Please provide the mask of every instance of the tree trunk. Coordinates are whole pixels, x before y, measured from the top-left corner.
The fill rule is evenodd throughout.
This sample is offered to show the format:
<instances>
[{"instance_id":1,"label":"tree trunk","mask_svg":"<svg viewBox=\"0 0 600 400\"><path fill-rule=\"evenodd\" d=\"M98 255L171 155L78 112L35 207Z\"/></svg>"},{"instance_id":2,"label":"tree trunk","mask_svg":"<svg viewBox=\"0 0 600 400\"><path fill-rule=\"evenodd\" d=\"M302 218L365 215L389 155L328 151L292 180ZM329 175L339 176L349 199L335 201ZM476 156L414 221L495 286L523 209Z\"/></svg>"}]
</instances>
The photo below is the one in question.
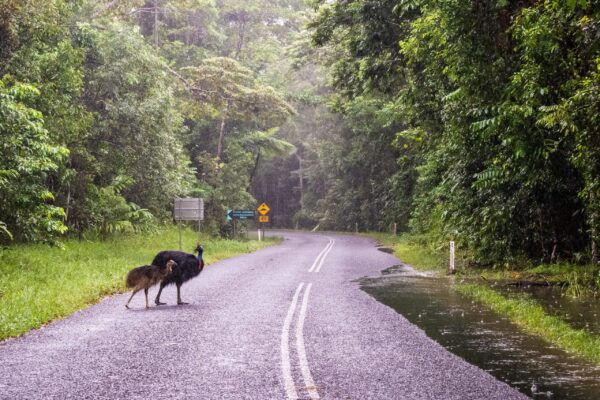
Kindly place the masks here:
<instances>
[{"instance_id":1,"label":"tree trunk","mask_svg":"<svg viewBox=\"0 0 600 400\"><path fill-rule=\"evenodd\" d=\"M222 145L224 137L225 117L223 116L221 120L219 137L217 149L217 158L219 158L221 157L222 149Z\"/></svg>"},{"instance_id":2,"label":"tree trunk","mask_svg":"<svg viewBox=\"0 0 600 400\"><path fill-rule=\"evenodd\" d=\"M597 230L594 226L591 231L592 239L591 237L592 243L592 250L591 248L592 256L592 262L595 266L596 265L600 262L599 261L598 247L596 242Z\"/></svg>"},{"instance_id":3,"label":"tree trunk","mask_svg":"<svg viewBox=\"0 0 600 400\"><path fill-rule=\"evenodd\" d=\"M68 223L69 217L70 206L71 194L71 186L72 185L68 184L68 190L66 202L65 211L65 223Z\"/></svg>"},{"instance_id":4,"label":"tree trunk","mask_svg":"<svg viewBox=\"0 0 600 400\"><path fill-rule=\"evenodd\" d=\"M243 48L244 41L245 37L245 25L246 25L245 21L242 21L240 25L239 31L238 34L238 41L236 45L236 52L234 58L238 60L239 60L239 56Z\"/></svg>"},{"instance_id":5,"label":"tree trunk","mask_svg":"<svg viewBox=\"0 0 600 400\"><path fill-rule=\"evenodd\" d=\"M590 220L591 230L591 250L592 264L597 265L599 261L599 258L597 240L598 233L597 228L597 215L595 206L596 206L595 202L596 198L592 191L590 198L590 205L594 211L592 212Z\"/></svg>"},{"instance_id":6,"label":"tree trunk","mask_svg":"<svg viewBox=\"0 0 600 400\"><path fill-rule=\"evenodd\" d=\"M158 49L159 45L159 40L158 21L158 15L159 9L158 4L158 0L154 0L154 44L156 49Z\"/></svg>"},{"instance_id":7,"label":"tree trunk","mask_svg":"<svg viewBox=\"0 0 600 400\"><path fill-rule=\"evenodd\" d=\"M550 259L551 264L552 263L557 262L557 257L558 257L557 253L558 243L555 241L553 245L552 251Z\"/></svg>"},{"instance_id":8,"label":"tree trunk","mask_svg":"<svg viewBox=\"0 0 600 400\"><path fill-rule=\"evenodd\" d=\"M255 159L255 163L254 167L250 176L249 182L249 186L247 190L249 193L252 183L252 182L256 174L257 169L260 161L260 148L259 148Z\"/></svg>"},{"instance_id":9,"label":"tree trunk","mask_svg":"<svg viewBox=\"0 0 600 400\"><path fill-rule=\"evenodd\" d=\"M304 187L303 167L303 160L296 152L296 157L299 163L299 187L301 191L301 193Z\"/></svg>"},{"instance_id":10,"label":"tree trunk","mask_svg":"<svg viewBox=\"0 0 600 400\"><path fill-rule=\"evenodd\" d=\"M595 211L592 215L591 220L591 250L592 264L596 266L599 262L599 258L597 240L598 232L596 227L597 221L597 217Z\"/></svg>"},{"instance_id":11,"label":"tree trunk","mask_svg":"<svg viewBox=\"0 0 600 400\"><path fill-rule=\"evenodd\" d=\"M225 130L226 114L228 110L229 105L228 101L225 106L225 109L222 115L220 126L219 136L217 150L217 158L221 158L223 147L224 138Z\"/></svg>"},{"instance_id":12,"label":"tree trunk","mask_svg":"<svg viewBox=\"0 0 600 400\"><path fill-rule=\"evenodd\" d=\"M295 155L299 163L299 171L298 169L299 174L299 178L300 198L300 209L303 210L303 191L304 187L303 166L303 159L296 153Z\"/></svg>"}]
</instances>

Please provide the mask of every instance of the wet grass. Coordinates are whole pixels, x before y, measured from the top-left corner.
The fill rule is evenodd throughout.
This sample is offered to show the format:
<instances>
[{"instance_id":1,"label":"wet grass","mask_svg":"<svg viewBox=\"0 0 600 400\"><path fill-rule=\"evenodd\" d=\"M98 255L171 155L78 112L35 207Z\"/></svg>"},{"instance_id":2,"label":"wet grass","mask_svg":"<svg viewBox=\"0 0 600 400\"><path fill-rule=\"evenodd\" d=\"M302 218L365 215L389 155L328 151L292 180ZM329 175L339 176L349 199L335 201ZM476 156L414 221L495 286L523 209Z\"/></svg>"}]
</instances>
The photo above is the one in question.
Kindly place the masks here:
<instances>
[{"instance_id":1,"label":"wet grass","mask_svg":"<svg viewBox=\"0 0 600 400\"><path fill-rule=\"evenodd\" d=\"M365 235L376 240L383 245L389 247L393 248L395 255L401 260L418 270L433 271L446 271L448 268L449 259L448 254L449 250L446 247L438 248L427 245L423 238L418 236L404 235L396 236L385 233L370 232ZM460 265L462 260L459 256L457 265Z\"/></svg>"},{"instance_id":2,"label":"wet grass","mask_svg":"<svg viewBox=\"0 0 600 400\"><path fill-rule=\"evenodd\" d=\"M527 269L525 272L534 276L548 277L547 279L552 282L559 282L565 286L565 294L571 297L578 298L585 298L598 297L600 294L600 269L592 265L579 265L564 263L562 264L546 264Z\"/></svg>"},{"instance_id":3,"label":"wet grass","mask_svg":"<svg viewBox=\"0 0 600 400\"><path fill-rule=\"evenodd\" d=\"M150 235L135 235L115 237L105 241L88 241L66 240L63 249L50 247L43 245L19 245L0 251L0 340L20 335L32 329L37 328L53 320L67 316L78 310L97 302L104 296L125 291L124 277L131 268L149 263L158 251L179 248L179 237L177 229L166 229L158 233ZM207 264L262 248L277 242L277 239L267 238L264 242L250 241L237 241L209 238L204 237L202 243L205 249L204 258ZM197 240L197 233L188 230L184 233L183 250L192 251Z\"/></svg>"},{"instance_id":4,"label":"wet grass","mask_svg":"<svg viewBox=\"0 0 600 400\"><path fill-rule=\"evenodd\" d=\"M600 297L600 268L592 265L583 265L568 263L562 263L533 265L523 262L518 265L505 265L500 268L469 266L470 255L457 244L455 260L455 267L458 274L468 277L482 277L489 281L535 281L559 284L565 287L565 294L572 297ZM383 233L369 233L365 236L373 238L383 245L393 248L396 256L406 263L419 270L447 272L449 265L449 244L437 247L431 245L425 236L404 234L399 236Z\"/></svg>"},{"instance_id":5,"label":"wet grass","mask_svg":"<svg viewBox=\"0 0 600 400\"><path fill-rule=\"evenodd\" d=\"M558 317L547 315L541 306L525 295L509 299L487 286L474 284L456 285L457 291L479 302L500 314L505 316L529 333L539 336L558 347L600 365L600 337L581 329L575 329Z\"/></svg>"}]
</instances>

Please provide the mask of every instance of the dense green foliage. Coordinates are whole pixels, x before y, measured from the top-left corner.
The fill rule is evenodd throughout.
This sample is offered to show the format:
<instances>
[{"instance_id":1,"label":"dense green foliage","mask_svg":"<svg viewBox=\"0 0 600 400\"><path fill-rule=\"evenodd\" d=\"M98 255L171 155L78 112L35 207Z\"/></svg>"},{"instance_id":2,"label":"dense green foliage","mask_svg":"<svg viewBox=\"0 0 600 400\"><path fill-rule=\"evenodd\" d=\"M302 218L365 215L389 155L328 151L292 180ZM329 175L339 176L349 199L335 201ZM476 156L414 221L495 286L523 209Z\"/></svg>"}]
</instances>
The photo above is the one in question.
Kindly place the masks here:
<instances>
[{"instance_id":1,"label":"dense green foliage","mask_svg":"<svg viewBox=\"0 0 600 400\"><path fill-rule=\"evenodd\" d=\"M2 194L0 201L0 234L12 237L11 231L16 231L21 239L32 239L45 235L51 237L55 234L64 232L65 228L61 221L63 214L62 209L46 204L46 200L52 200L53 196L44 185L45 176L58 168L58 163L69 153L62 147L52 146L40 112L28 106L40 94L34 87L20 84L7 84L8 78L0 82L0 118L3 137L0 155L0 190Z\"/></svg>"},{"instance_id":2,"label":"dense green foliage","mask_svg":"<svg viewBox=\"0 0 600 400\"><path fill-rule=\"evenodd\" d=\"M600 220L600 137L597 132L600 103L600 4L597 0L535 1L483 0L309 0L169 0L79 1L0 0L1 145L14 150L1 159L2 208L0 212L0 239L53 241L66 228L72 233L147 230L168 219L174 196L197 195L207 199L208 231L227 233L226 208L252 208L265 200L270 206L274 226L353 230L389 230L394 225L427 238L433 248L452 239L483 265L517 261L597 260Z\"/></svg>"},{"instance_id":3,"label":"dense green foliage","mask_svg":"<svg viewBox=\"0 0 600 400\"><path fill-rule=\"evenodd\" d=\"M534 260L589 259L598 239L599 160L598 133L600 50L600 4L596 1L543 1L539 2L415 0L354 0L346 1L314 1L313 41L327 52L333 90L329 98L334 111L339 112L348 128L330 132L326 137L327 159L318 160L329 165L323 203L328 215L319 219L329 227L348 229L348 218L366 228L389 228L389 222L398 222L401 228L428 235L434 243L455 239L480 262L493 263L525 258Z\"/></svg>"},{"instance_id":4,"label":"dense green foliage","mask_svg":"<svg viewBox=\"0 0 600 400\"><path fill-rule=\"evenodd\" d=\"M292 12L301 2L281 1L275 8L260 0L248 2L203 0L118 1L64 0L0 0L0 146L3 150L0 159L0 241L53 241L65 231L78 235L95 231L105 236L118 231L148 230L169 219L174 196L200 195L206 198L209 220L205 227L216 233L223 229L226 208L255 207L256 201L249 191L260 157L286 157L296 149L273 134L295 112L280 91L272 87L283 72L270 68L288 39L298 28Z\"/></svg>"}]
</instances>

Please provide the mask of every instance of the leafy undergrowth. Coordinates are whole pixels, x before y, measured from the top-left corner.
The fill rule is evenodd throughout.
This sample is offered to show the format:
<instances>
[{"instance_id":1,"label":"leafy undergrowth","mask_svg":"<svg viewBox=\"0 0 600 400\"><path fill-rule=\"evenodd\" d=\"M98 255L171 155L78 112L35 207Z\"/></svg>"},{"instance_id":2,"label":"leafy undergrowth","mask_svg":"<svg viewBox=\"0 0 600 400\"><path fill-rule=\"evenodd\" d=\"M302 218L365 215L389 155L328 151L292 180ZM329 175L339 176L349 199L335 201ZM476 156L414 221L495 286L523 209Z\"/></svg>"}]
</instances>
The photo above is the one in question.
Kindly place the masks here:
<instances>
[{"instance_id":1,"label":"leafy undergrowth","mask_svg":"<svg viewBox=\"0 0 600 400\"><path fill-rule=\"evenodd\" d=\"M542 307L533 300L523 296L509 299L490 288L482 285L472 284L456 285L457 290L462 294L474 299L502 315L506 316L529 333L539 336L558 347L562 349L575 354L600 365L600 338L584 330L576 329L558 317L547 315Z\"/></svg>"},{"instance_id":2,"label":"leafy undergrowth","mask_svg":"<svg viewBox=\"0 0 600 400\"><path fill-rule=\"evenodd\" d=\"M179 237L177 229L167 229L152 235L136 235L116 237L105 241L85 241L69 240L64 243L64 249L50 247L42 245L19 245L0 251L0 340L19 335L55 319L67 316L78 310L95 303L104 296L124 291L124 277L131 268L149 263L158 251L179 248ZM262 248L275 243L277 239L268 239L262 242L252 241L237 241L208 238L203 238L204 257L207 264ZM183 249L191 252L197 240L197 233L187 230L184 232Z\"/></svg>"}]
</instances>

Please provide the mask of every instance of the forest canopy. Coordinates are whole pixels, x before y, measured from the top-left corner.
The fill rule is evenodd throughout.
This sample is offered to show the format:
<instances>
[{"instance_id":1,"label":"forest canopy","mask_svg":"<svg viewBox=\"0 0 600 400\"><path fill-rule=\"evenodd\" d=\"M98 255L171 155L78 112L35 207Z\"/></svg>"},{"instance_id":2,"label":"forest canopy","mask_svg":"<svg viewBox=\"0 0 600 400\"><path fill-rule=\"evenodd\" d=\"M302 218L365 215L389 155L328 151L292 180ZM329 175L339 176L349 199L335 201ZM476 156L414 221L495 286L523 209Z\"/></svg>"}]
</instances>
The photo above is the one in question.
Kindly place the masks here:
<instances>
[{"instance_id":1,"label":"forest canopy","mask_svg":"<svg viewBox=\"0 0 600 400\"><path fill-rule=\"evenodd\" d=\"M536 261L597 259L600 195L600 136L598 132L600 51L600 4L596 1L541 1L354 0L345 1L312 1L316 14L310 23L313 43L327 50L332 89L331 101L349 128L339 132L338 147L344 156L333 162L345 172L331 168L322 211L332 216L328 227L344 228L343 215L350 216L364 229L388 229L393 221L436 244L455 239L481 263L495 263L525 258Z\"/></svg>"},{"instance_id":2,"label":"forest canopy","mask_svg":"<svg viewBox=\"0 0 600 400\"><path fill-rule=\"evenodd\" d=\"M592 0L511 1L507 0L244 0L0 0L0 232L1 242L43 241L53 243L64 234L111 233L152 229L169 219L174 196L199 196L207 199L207 232L227 235L226 208L253 208L266 201L272 209L272 226L345 230L389 230L394 225L436 247L455 239L479 264L491 265L522 260L597 262L600 221L600 2Z\"/></svg>"},{"instance_id":3,"label":"forest canopy","mask_svg":"<svg viewBox=\"0 0 600 400\"><path fill-rule=\"evenodd\" d=\"M82 235L89 231L103 234L151 229L169 218L174 196L202 195L208 202L209 220L206 229L217 232L224 223L226 208L255 207L249 189L258 154L279 149L278 157L287 157L295 147L272 134L295 112L280 88L276 88L270 65L299 27L292 12L297 2L284 0L275 8L262 1L247 2L200 0L115 1L1 0L0 5L0 123L2 151L0 155L0 240L55 242L65 232Z\"/></svg>"}]
</instances>

